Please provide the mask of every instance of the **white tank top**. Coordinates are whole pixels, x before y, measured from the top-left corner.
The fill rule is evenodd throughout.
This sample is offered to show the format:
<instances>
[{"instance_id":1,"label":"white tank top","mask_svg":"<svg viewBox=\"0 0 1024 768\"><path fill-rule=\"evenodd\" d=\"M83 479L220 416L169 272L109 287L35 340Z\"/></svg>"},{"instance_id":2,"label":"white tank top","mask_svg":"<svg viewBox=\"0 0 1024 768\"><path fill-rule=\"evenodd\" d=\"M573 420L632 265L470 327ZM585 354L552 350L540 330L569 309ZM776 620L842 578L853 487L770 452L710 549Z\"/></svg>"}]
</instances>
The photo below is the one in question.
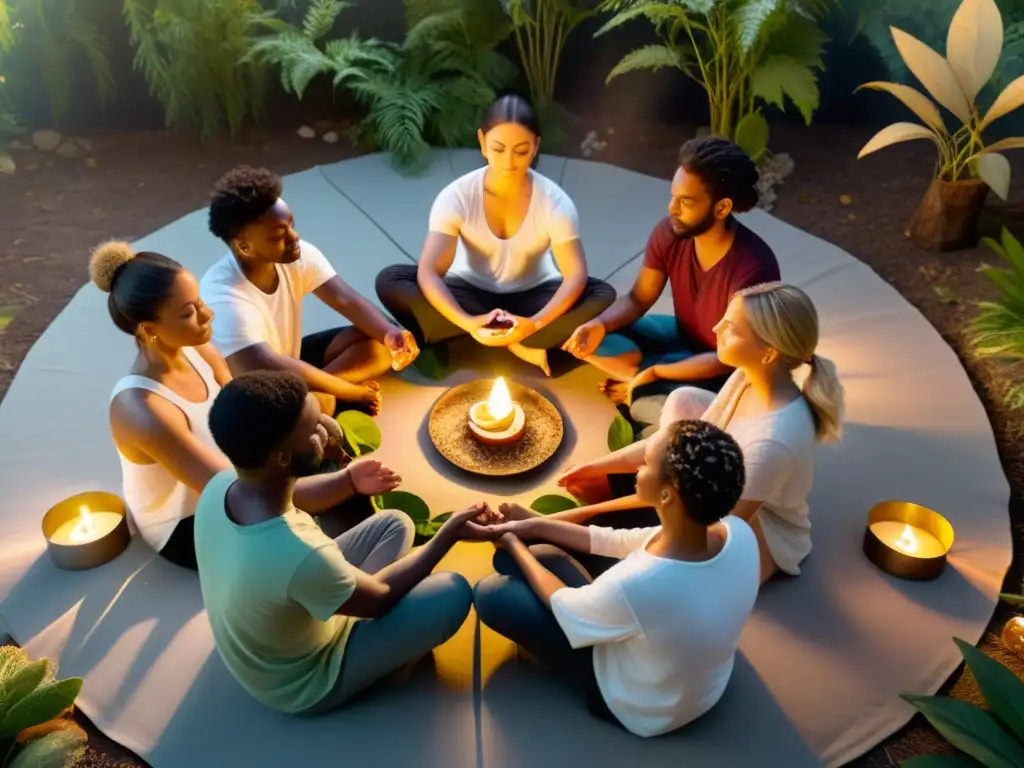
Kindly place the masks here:
<instances>
[{"instance_id":1,"label":"white tank top","mask_svg":"<svg viewBox=\"0 0 1024 768\"><path fill-rule=\"evenodd\" d=\"M131 521L141 536L153 550L159 551L165 546L179 520L193 515L199 494L177 479L160 463L138 464L131 462L118 450L122 470L123 490ZM213 401L220 389L211 367L195 349L186 347L182 351L207 386L207 398L201 402L188 401L164 385L150 378L138 375L128 375L119 380L113 389L111 400L124 391L130 389L144 389L159 395L178 407L185 414L191 433L202 443L220 454L208 426L208 417Z\"/></svg>"}]
</instances>

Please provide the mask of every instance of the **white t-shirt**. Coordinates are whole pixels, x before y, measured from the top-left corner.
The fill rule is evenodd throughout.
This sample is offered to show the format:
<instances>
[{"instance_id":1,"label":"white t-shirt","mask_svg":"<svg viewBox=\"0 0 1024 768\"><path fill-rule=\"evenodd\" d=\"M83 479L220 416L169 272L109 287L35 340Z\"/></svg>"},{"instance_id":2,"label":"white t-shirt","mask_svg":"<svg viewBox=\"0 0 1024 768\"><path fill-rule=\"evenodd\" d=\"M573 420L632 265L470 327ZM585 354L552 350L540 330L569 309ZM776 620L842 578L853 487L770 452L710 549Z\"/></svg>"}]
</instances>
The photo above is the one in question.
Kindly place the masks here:
<instances>
[{"instance_id":1,"label":"white t-shirt","mask_svg":"<svg viewBox=\"0 0 1024 768\"><path fill-rule=\"evenodd\" d=\"M807 500L813 485L816 448L815 426L810 406L802 396L774 412L750 418L731 418L731 412L747 385L745 374L738 370L733 373L702 415L693 415L693 409L697 399L693 388L678 389L669 395L661 416L660 427L681 419L701 418L728 432L743 449L746 479L742 499L765 502L757 514L768 547L778 567L790 575L800 575L799 563L811 552L810 520Z\"/></svg>"},{"instance_id":2,"label":"white t-shirt","mask_svg":"<svg viewBox=\"0 0 1024 768\"><path fill-rule=\"evenodd\" d=\"M336 272L320 250L307 242L300 240L301 256L293 263L275 265L279 280L278 289L272 294L265 294L248 280L231 253L227 253L207 270L199 284L202 300L215 312L213 323L213 343L225 358L254 344L267 343L275 353L298 359L302 341L302 299L334 276Z\"/></svg>"},{"instance_id":3,"label":"white t-shirt","mask_svg":"<svg viewBox=\"0 0 1024 768\"><path fill-rule=\"evenodd\" d=\"M655 556L646 551L646 545L661 528L617 529L590 526L591 551L595 554L623 559L588 586L556 590L551 599L552 612L573 648L592 646L596 682L609 709L632 734L647 737L670 732L701 716L719 701L731 676L740 635L754 605L759 589L759 563L756 537L747 523L730 515L722 521L727 535L721 552L705 562L683 562Z\"/></svg>"},{"instance_id":4,"label":"white t-shirt","mask_svg":"<svg viewBox=\"0 0 1024 768\"><path fill-rule=\"evenodd\" d=\"M561 279L550 247L579 238L579 223L576 208L570 197L554 182L535 171L531 171L533 189L527 213L518 231L508 239L499 239L491 230L484 211L484 186L486 166L466 174L452 182L439 193L432 206L429 218L429 230L458 237L456 255L448 274L460 277L476 287L496 293L511 293L527 290L547 281Z\"/></svg>"}]
</instances>

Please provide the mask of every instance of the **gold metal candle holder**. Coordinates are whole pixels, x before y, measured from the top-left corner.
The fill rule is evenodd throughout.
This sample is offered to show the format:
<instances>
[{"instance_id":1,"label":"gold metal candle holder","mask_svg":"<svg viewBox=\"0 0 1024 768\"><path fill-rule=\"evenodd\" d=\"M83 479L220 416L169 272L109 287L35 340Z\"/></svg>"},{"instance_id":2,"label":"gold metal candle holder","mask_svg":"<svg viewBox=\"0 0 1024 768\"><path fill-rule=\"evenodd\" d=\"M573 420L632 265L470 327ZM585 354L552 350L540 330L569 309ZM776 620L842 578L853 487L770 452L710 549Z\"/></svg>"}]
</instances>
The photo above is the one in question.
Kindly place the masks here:
<instances>
[{"instance_id":1,"label":"gold metal candle holder","mask_svg":"<svg viewBox=\"0 0 1024 768\"><path fill-rule=\"evenodd\" d=\"M106 563L118 556L130 544L130 533L128 525L126 505L118 496L106 492L94 491L77 494L60 502L48 510L42 520L42 529L51 558L58 567L65 570L87 570Z\"/></svg>"},{"instance_id":2,"label":"gold metal candle holder","mask_svg":"<svg viewBox=\"0 0 1024 768\"><path fill-rule=\"evenodd\" d=\"M869 513L863 548L864 553L872 563L888 574L907 580L932 580L938 577L944 569L948 553L954 544L954 529L948 520L933 510L907 501L885 501L875 505Z\"/></svg>"}]
</instances>

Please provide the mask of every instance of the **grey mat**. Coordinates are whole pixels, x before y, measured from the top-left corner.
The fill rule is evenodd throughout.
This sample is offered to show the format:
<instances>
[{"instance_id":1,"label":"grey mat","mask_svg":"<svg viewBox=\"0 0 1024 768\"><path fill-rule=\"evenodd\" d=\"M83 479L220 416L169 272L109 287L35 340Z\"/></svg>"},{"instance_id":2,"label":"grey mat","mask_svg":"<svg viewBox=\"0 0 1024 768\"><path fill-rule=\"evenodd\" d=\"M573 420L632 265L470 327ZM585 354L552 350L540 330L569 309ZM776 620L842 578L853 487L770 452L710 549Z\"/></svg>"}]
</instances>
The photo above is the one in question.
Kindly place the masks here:
<instances>
[{"instance_id":1,"label":"grey mat","mask_svg":"<svg viewBox=\"0 0 1024 768\"><path fill-rule=\"evenodd\" d=\"M823 325L822 352L836 360L848 391L848 435L843 448L822 448L811 502L815 548L800 579L775 582L764 590L744 635L735 676L719 708L679 734L644 742L591 719L558 685L511 661L509 644L471 619L436 655L436 670L425 669L405 688L384 690L347 711L315 721L294 721L258 707L234 684L215 653L195 577L151 556L138 540L118 560L88 573L58 572L46 557L39 519L51 504L82 489L119 490L119 469L108 431L106 411L110 388L131 363L134 346L109 323L103 294L85 286L33 347L0 407L0 483L6 502L0 520L0 620L30 653L56 656L63 674L86 677L79 704L102 730L160 768L218 765L279 766L291 759L365 761L384 766L503 766L579 764L616 767L634 759L648 766L774 764L792 767L843 764L896 730L913 714L897 693L935 691L960 662L952 635L976 642L986 626L1011 555L1007 489L986 415L956 357L922 316L870 270L841 250L759 211L742 217L777 250L785 278L806 288L818 303ZM385 379L382 457L439 513L482 497L527 500L554 489L558 466L600 455L614 410L596 391L597 374L582 367L558 380L540 382L499 354L490 354L442 386L411 373ZM431 199L445 182L478 161L468 152L440 154L431 174L415 181L400 177L379 157L363 158L286 177L284 195L295 210L299 231L323 250L347 280L373 299L373 278L380 267L419 252ZM423 420L431 402L451 383L496 371L545 388L568 418L566 444L547 467L520 482L489 483L443 466L425 439ZM545 157L546 167L561 168L581 213L586 250L602 261L601 243L624 251L620 264L597 264L594 272L627 289L639 264L630 252L665 208L666 183L603 165ZM867 509L878 500L902 497L935 507L951 519L958 535L949 568L937 582L916 585L888 578L864 561L860 546ZM143 239L136 245L167 252L200 274L224 249L208 233L200 210ZM464 544L443 563L475 579L489 572L490 546ZM308 329L326 328L335 318L311 301Z\"/></svg>"}]
</instances>

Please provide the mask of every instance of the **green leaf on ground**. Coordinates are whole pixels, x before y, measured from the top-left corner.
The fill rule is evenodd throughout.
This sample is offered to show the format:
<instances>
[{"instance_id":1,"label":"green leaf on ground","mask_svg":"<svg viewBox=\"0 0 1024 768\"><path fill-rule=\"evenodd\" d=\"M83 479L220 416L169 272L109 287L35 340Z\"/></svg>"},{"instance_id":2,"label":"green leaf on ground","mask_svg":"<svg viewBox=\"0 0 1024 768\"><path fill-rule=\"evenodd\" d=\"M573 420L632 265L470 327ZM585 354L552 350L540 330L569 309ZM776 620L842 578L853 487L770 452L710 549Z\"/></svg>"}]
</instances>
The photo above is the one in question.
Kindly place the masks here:
<instances>
[{"instance_id":1,"label":"green leaf on ground","mask_svg":"<svg viewBox=\"0 0 1024 768\"><path fill-rule=\"evenodd\" d=\"M425 501L417 495L407 491L395 490L374 498L379 499L379 509L387 509L405 512L416 524L429 521L430 517L430 510Z\"/></svg>"},{"instance_id":2,"label":"green leaf on ground","mask_svg":"<svg viewBox=\"0 0 1024 768\"><path fill-rule=\"evenodd\" d=\"M989 708L1009 730L1024 743L1024 683L1008 668L971 645L958 638L954 638Z\"/></svg>"},{"instance_id":3,"label":"green leaf on ground","mask_svg":"<svg viewBox=\"0 0 1024 768\"><path fill-rule=\"evenodd\" d=\"M530 507L533 511L547 515L577 508L581 505L576 500L566 496L558 494L548 494L540 497L533 501Z\"/></svg>"},{"instance_id":4,"label":"green leaf on ground","mask_svg":"<svg viewBox=\"0 0 1024 768\"><path fill-rule=\"evenodd\" d=\"M450 511L425 521L416 523L416 532L419 537L432 538L441 528L444 524L451 516L454 513Z\"/></svg>"},{"instance_id":5,"label":"green leaf on ground","mask_svg":"<svg viewBox=\"0 0 1024 768\"><path fill-rule=\"evenodd\" d=\"M608 429L607 438L607 443L609 451L613 452L634 443L634 432L633 428L628 421L621 413L617 413Z\"/></svg>"},{"instance_id":6,"label":"green leaf on ground","mask_svg":"<svg viewBox=\"0 0 1024 768\"><path fill-rule=\"evenodd\" d=\"M17 305L4 305L0 307L0 330L2 330L13 321L21 307Z\"/></svg>"},{"instance_id":7,"label":"green leaf on ground","mask_svg":"<svg viewBox=\"0 0 1024 768\"><path fill-rule=\"evenodd\" d=\"M379 428L373 419L367 414L357 411L344 411L337 416L336 420L343 432L344 439L349 448L352 455L358 457L371 453L379 448L382 442L382 436Z\"/></svg>"},{"instance_id":8,"label":"green leaf on ground","mask_svg":"<svg viewBox=\"0 0 1024 768\"><path fill-rule=\"evenodd\" d=\"M436 345L422 350L413 363L413 367L425 376L436 381L442 381L449 373L449 350L447 345Z\"/></svg>"},{"instance_id":9,"label":"green leaf on ground","mask_svg":"<svg viewBox=\"0 0 1024 768\"><path fill-rule=\"evenodd\" d=\"M932 726L953 746L978 760L990 768L1014 768L1024 765L1024 747L1003 728L994 714L968 702L937 696L925 696L913 694L900 694L902 698L921 712Z\"/></svg>"}]
</instances>

